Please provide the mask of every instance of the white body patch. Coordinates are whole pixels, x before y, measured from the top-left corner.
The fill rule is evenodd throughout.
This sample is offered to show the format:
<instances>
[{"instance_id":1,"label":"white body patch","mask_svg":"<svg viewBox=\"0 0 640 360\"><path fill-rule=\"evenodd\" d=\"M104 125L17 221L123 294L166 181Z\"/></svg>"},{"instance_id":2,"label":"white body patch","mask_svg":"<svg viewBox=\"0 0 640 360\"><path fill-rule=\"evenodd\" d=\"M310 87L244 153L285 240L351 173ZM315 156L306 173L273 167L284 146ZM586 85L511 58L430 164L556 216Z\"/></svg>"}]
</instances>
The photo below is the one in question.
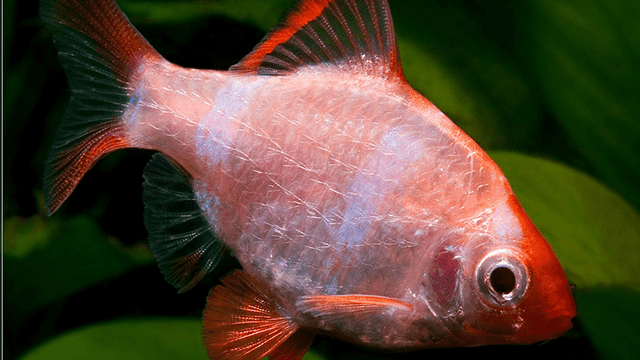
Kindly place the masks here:
<instances>
[{"instance_id":1,"label":"white body patch","mask_svg":"<svg viewBox=\"0 0 640 360\"><path fill-rule=\"evenodd\" d=\"M520 223L510 208L506 203L503 203L494 210L493 220L494 232L499 239L506 241L513 241L513 239L520 239L523 235Z\"/></svg>"},{"instance_id":2,"label":"white body patch","mask_svg":"<svg viewBox=\"0 0 640 360\"><path fill-rule=\"evenodd\" d=\"M371 222L385 196L396 189L400 182L403 171L419 158L423 152L421 143L417 142L411 134L403 132L401 128L391 128L382 139L380 148L369 159L364 169L358 172L348 192L348 198L349 204L345 211L344 220L338 231L337 236L339 243L349 246L361 246L368 234Z\"/></svg>"},{"instance_id":3,"label":"white body patch","mask_svg":"<svg viewBox=\"0 0 640 360\"><path fill-rule=\"evenodd\" d=\"M263 82L258 80L246 83L238 81L230 82L228 86L220 89L216 95L215 102L209 112L203 116L199 123L198 129L196 133L196 142L195 144L197 153L207 159L212 163L226 163L231 155L231 147L233 139L242 127L242 116L241 111L246 110L248 101L253 98L256 90Z\"/></svg>"}]
</instances>

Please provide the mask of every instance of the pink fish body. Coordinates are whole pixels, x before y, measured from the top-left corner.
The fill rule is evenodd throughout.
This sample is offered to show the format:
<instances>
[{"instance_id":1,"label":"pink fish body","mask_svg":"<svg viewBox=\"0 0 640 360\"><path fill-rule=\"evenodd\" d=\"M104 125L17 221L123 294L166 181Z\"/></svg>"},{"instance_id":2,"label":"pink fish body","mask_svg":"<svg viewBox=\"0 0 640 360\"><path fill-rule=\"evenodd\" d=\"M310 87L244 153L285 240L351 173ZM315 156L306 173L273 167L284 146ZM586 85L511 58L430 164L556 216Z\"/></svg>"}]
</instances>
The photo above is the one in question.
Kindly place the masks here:
<instances>
[{"instance_id":1,"label":"pink fish body","mask_svg":"<svg viewBox=\"0 0 640 360\"><path fill-rule=\"evenodd\" d=\"M71 193L80 179L101 156L120 148L132 147L159 150L145 170L145 221L150 234L150 245L168 282L185 292L215 267L225 248L231 250L243 266L210 292L203 319L205 345L212 359L257 359L268 354L273 359L295 359L303 356L318 331L373 347L399 349L532 343L558 337L569 329L576 310L567 279L552 250L521 208L503 174L485 152L432 104L404 81L387 1L305 0L250 54L227 72L184 69L163 59L132 26L112 1L43 1L41 15L53 33L72 88L70 107L50 154L45 175L45 192L49 211L54 212Z\"/></svg>"}]
</instances>

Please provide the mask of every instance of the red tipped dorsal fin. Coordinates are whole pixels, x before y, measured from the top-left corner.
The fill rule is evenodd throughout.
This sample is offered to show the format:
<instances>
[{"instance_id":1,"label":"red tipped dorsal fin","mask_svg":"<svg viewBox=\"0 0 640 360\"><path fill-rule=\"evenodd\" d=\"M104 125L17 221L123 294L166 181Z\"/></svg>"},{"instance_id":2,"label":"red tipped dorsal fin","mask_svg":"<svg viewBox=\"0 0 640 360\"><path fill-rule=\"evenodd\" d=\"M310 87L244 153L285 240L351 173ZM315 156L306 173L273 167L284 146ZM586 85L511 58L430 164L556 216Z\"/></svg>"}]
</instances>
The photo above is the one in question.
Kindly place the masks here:
<instances>
[{"instance_id":1,"label":"red tipped dorsal fin","mask_svg":"<svg viewBox=\"0 0 640 360\"><path fill-rule=\"evenodd\" d=\"M133 92L130 78L143 60L161 57L130 23L113 0L82 1L78 0L41 0L40 16L53 36L55 44L59 51L59 58L67 75L71 91L71 97L65 117L56 135L45 166L44 189L46 206L49 213L54 213L75 188L80 179L98 159L112 151L130 146L125 134L124 123L121 118Z\"/></svg>"},{"instance_id":2,"label":"red tipped dorsal fin","mask_svg":"<svg viewBox=\"0 0 640 360\"><path fill-rule=\"evenodd\" d=\"M302 297L296 301L296 307L300 311L322 319L327 322L344 321L356 315L370 314L392 308L407 311L413 310L413 306L401 300L382 296L364 295L312 295Z\"/></svg>"},{"instance_id":3,"label":"red tipped dorsal fin","mask_svg":"<svg viewBox=\"0 0 640 360\"><path fill-rule=\"evenodd\" d=\"M389 7L387 1L361 0L303 0L284 19L277 27L272 30L254 50L237 64L231 67L230 71L268 75L284 75L293 72L302 67L323 64L331 64L348 70L386 78L404 79L396 39Z\"/></svg>"},{"instance_id":4,"label":"red tipped dorsal fin","mask_svg":"<svg viewBox=\"0 0 640 360\"><path fill-rule=\"evenodd\" d=\"M203 316L204 340L210 359L239 360L257 360L269 354L274 359L283 360L288 359L292 360L302 358L313 340L313 334L301 329L292 319L279 313L268 289L252 279L243 271L239 270L222 279L222 284L213 288L209 294Z\"/></svg>"}]
</instances>

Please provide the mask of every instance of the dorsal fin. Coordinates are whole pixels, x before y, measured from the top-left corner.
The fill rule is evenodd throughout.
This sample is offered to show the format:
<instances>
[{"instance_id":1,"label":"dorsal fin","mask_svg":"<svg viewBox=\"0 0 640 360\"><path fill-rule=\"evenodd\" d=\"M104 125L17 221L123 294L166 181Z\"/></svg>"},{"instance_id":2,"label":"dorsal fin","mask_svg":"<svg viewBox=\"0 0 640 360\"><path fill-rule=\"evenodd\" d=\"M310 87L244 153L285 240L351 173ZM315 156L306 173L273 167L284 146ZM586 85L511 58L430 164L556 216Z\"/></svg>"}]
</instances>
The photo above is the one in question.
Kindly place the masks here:
<instances>
[{"instance_id":1,"label":"dorsal fin","mask_svg":"<svg viewBox=\"0 0 640 360\"><path fill-rule=\"evenodd\" d=\"M143 175L145 180L143 187L143 200L145 204L145 225L149 232L149 246L166 280L182 292L186 291L194 286L219 263L223 254L223 245L215 236L213 227L198 202L198 198L192 187L191 180L189 176L164 155L159 153L154 155L145 168Z\"/></svg>"},{"instance_id":2,"label":"dorsal fin","mask_svg":"<svg viewBox=\"0 0 640 360\"><path fill-rule=\"evenodd\" d=\"M302 0L250 53L237 64L231 67L230 71L266 75L285 75L305 66L328 64L338 66L347 70L385 78L404 79L392 20L388 3L384 0Z\"/></svg>"}]
</instances>

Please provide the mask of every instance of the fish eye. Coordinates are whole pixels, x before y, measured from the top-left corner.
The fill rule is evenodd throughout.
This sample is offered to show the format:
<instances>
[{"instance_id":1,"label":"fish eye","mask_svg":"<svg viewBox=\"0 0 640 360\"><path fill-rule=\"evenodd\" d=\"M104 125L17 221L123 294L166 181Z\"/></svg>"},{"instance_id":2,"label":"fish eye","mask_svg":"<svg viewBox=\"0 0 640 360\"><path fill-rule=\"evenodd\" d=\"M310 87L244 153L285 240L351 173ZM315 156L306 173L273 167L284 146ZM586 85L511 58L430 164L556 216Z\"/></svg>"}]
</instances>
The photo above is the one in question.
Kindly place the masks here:
<instances>
[{"instance_id":1,"label":"fish eye","mask_svg":"<svg viewBox=\"0 0 640 360\"><path fill-rule=\"evenodd\" d=\"M493 290L500 294L507 294L515 289L516 283L515 275L509 268L500 266L494 269L491 272L489 280L489 283Z\"/></svg>"},{"instance_id":2,"label":"fish eye","mask_svg":"<svg viewBox=\"0 0 640 360\"><path fill-rule=\"evenodd\" d=\"M502 307L511 307L517 305L524 295L528 286L528 281L529 275L525 267L522 262L507 251L496 251L487 255L480 263L476 271L477 282L481 294L485 301L492 305L496 305Z\"/></svg>"}]
</instances>

